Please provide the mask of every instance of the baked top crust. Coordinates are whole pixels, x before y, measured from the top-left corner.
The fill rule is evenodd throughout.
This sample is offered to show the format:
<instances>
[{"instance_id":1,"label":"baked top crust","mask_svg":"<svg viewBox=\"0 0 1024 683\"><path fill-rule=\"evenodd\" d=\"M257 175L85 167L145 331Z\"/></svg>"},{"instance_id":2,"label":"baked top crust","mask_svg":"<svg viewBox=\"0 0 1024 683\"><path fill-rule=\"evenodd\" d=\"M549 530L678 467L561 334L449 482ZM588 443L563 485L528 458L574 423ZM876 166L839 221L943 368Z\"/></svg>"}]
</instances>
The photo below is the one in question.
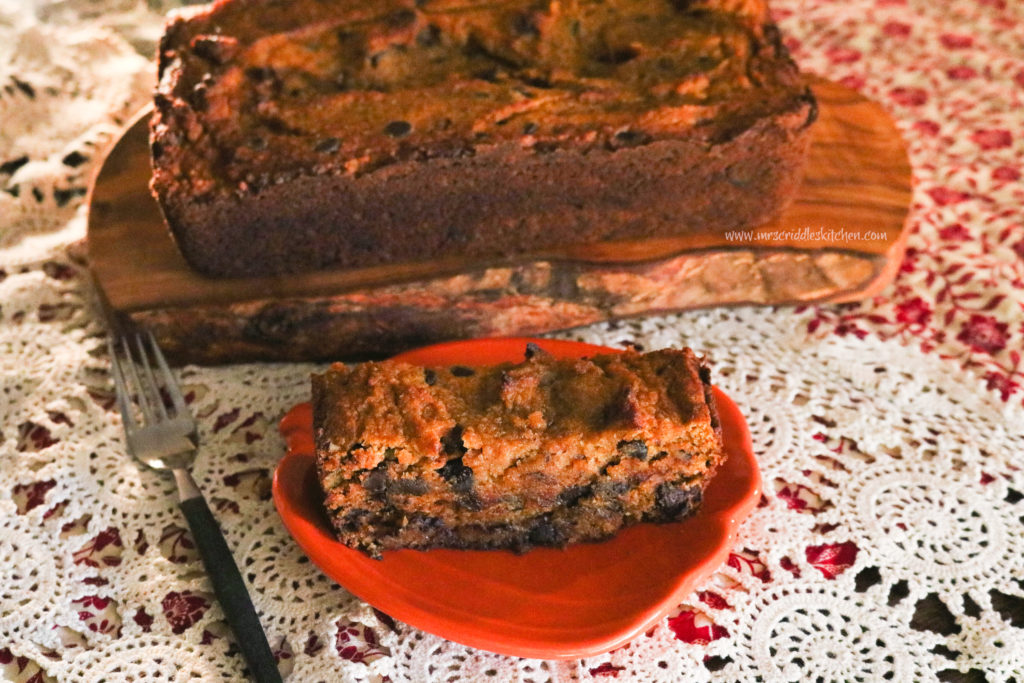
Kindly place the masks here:
<instances>
[{"instance_id":1,"label":"baked top crust","mask_svg":"<svg viewBox=\"0 0 1024 683\"><path fill-rule=\"evenodd\" d=\"M806 109L809 95L769 19L765 3L757 0L384 0L374 2L299 0L221 0L207 9L182 12L172 18L160 46L156 110L152 125L153 187L161 198L179 197L193 201L246 194L308 174L360 175L387 169L400 161L469 156L503 147L531 154L633 147L654 141L697 137L709 147L736 136L764 117Z\"/></svg>"}]
</instances>

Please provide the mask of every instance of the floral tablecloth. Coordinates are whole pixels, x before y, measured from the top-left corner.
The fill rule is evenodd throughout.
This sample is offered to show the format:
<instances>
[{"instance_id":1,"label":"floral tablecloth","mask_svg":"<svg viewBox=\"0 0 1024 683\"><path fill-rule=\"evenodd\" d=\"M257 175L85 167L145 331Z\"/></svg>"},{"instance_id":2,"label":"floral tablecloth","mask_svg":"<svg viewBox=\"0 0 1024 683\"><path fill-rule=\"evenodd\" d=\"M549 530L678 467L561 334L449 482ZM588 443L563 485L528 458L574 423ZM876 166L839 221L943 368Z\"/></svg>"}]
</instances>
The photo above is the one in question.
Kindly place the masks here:
<instances>
[{"instance_id":1,"label":"floral tablecloth","mask_svg":"<svg viewBox=\"0 0 1024 683\"><path fill-rule=\"evenodd\" d=\"M291 681L825 680L829 681L1024 680L1024 227L1024 5L1007 0L849 0L774 0L774 11L795 57L806 70L843 82L879 101L896 118L909 146L916 182L907 255L894 285L870 301L847 306L712 310L596 326L560 335L604 344L649 347L688 344L710 353L719 384L737 400L750 422L766 485L762 503L743 527L727 563L655 627L622 649L581 661L548 662L497 656L448 642L377 613L319 574L285 533L268 497L271 472L283 449L274 424L285 409L306 395L309 365L185 368L180 375L201 423L203 448L194 472L214 504L285 672ZM0 670L8 680L243 680L243 669L177 508L171 482L137 466L126 453L112 398L102 323L83 259L86 182L124 121L148 101L153 72L150 59L166 5L159 0L0 0Z\"/></svg>"}]
</instances>

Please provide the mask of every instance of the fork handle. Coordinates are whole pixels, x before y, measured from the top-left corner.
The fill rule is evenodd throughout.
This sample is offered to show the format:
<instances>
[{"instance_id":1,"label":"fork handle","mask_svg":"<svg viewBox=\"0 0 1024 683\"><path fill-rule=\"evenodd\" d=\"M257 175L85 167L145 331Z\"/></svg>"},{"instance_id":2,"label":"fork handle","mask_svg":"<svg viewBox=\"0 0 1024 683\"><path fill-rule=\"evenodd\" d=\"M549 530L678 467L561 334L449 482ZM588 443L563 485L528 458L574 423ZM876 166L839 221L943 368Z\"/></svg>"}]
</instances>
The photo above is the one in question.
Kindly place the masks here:
<instances>
[{"instance_id":1,"label":"fork handle","mask_svg":"<svg viewBox=\"0 0 1024 683\"><path fill-rule=\"evenodd\" d=\"M252 679L260 683L280 683L282 679L276 662L240 572L222 533L204 497L187 470L176 470L173 471L179 488L180 507L186 519L219 603L234 633L236 641L247 663Z\"/></svg>"}]
</instances>

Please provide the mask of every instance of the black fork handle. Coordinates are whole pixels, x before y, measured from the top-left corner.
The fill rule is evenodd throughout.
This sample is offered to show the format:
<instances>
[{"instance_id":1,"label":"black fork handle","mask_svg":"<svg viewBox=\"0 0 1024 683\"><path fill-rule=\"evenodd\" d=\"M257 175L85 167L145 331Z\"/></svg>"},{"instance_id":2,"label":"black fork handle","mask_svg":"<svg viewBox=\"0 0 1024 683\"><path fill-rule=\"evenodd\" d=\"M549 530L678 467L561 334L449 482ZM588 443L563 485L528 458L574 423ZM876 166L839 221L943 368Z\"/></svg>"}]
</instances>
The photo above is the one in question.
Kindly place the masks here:
<instances>
[{"instance_id":1,"label":"black fork handle","mask_svg":"<svg viewBox=\"0 0 1024 683\"><path fill-rule=\"evenodd\" d=\"M252 679L260 683L280 683L282 679L276 662L240 572L221 531L204 497L186 470L174 470L179 485L180 507L187 521L218 601L233 632L237 643L247 663Z\"/></svg>"}]
</instances>

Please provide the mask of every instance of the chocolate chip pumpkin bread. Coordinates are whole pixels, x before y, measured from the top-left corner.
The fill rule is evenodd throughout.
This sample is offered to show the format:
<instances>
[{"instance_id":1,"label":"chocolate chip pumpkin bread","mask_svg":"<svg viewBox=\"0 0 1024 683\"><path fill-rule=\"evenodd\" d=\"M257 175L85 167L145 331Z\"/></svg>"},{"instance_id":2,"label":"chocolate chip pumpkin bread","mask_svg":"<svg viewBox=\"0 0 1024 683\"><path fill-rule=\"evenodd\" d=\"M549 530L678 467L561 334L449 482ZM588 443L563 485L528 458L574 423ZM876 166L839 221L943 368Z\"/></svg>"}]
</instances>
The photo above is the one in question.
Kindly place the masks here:
<instances>
[{"instance_id":1,"label":"chocolate chip pumpkin bread","mask_svg":"<svg viewBox=\"0 0 1024 683\"><path fill-rule=\"evenodd\" d=\"M153 189L180 249L191 266L210 275L237 276L466 256L498 258L576 244L728 230L758 225L779 213L797 187L816 105L772 24L764 0L224 0L174 15L159 46L159 79L151 128Z\"/></svg>"},{"instance_id":2,"label":"chocolate chip pumpkin bread","mask_svg":"<svg viewBox=\"0 0 1024 683\"><path fill-rule=\"evenodd\" d=\"M725 456L707 370L690 349L602 355L589 359L559 360L531 346L524 362L490 367L421 367L393 361L334 366L312 379L317 470L329 516L341 541L372 555L396 548L461 548L526 550L535 546L557 546L606 538L625 526L644 521L664 522L682 519L698 509L705 486Z\"/></svg>"}]
</instances>

